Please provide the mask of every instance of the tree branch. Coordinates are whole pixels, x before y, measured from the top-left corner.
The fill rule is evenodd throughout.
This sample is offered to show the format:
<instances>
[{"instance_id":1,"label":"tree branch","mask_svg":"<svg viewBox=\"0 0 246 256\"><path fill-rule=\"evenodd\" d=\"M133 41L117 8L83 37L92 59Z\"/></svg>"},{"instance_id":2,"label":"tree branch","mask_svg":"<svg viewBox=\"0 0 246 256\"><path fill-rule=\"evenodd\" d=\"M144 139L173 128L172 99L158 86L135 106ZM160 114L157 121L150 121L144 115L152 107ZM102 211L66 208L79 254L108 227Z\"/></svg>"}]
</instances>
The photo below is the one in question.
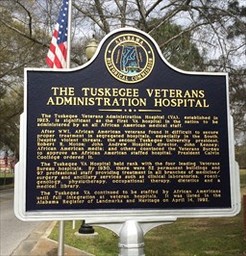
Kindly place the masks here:
<instances>
[{"instance_id":1,"label":"tree branch","mask_svg":"<svg viewBox=\"0 0 246 256\"><path fill-rule=\"evenodd\" d=\"M138 9L139 12L141 17L140 22L140 24L142 24L145 31L148 31L148 26L146 20L146 13L143 2L142 0L136 0L136 2Z\"/></svg>"},{"instance_id":2,"label":"tree branch","mask_svg":"<svg viewBox=\"0 0 246 256\"><path fill-rule=\"evenodd\" d=\"M99 29L100 27L103 32L104 30L104 28L100 22L99 23L95 16L92 15L89 11L85 10L84 10L81 8L75 3L73 3L73 6L80 12L85 16L92 20L93 22L99 26Z\"/></svg>"},{"instance_id":3,"label":"tree branch","mask_svg":"<svg viewBox=\"0 0 246 256\"><path fill-rule=\"evenodd\" d=\"M171 42L184 34L191 32L193 30L198 27L209 24L207 23L204 22L204 23L197 24L190 27L182 31L171 38L163 43L159 45L160 47L161 48L167 45Z\"/></svg>"},{"instance_id":4,"label":"tree branch","mask_svg":"<svg viewBox=\"0 0 246 256\"><path fill-rule=\"evenodd\" d=\"M29 34L31 38L32 36L32 17L30 11L28 11L28 10L23 4L18 1L17 2L18 6L19 5L27 12L29 19L28 25L29 29Z\"/></svg>"},{"instance_id":5,"label":"tree branch","mask_svg":"<svg viewBox=\"0 0 246 256\"><path fill-rule=\"evenodd\" d=\"M17 33L25 38L26 38L40 45L44 46L48 48L50 46L47 44L43 44L45 43L41 42L35 38L30 36L31 35L28 35L19 30L18 29L11 26L9 24L2 20L0 20L0 24L1 23L5 26L7 27L13 31Z\"/></svg>"},{"instance_id":6,"label":"tree branch","mask_svg":"<svg viewBox=\"0 0 246 256\"><path fill-rule=\"evenodd\" d=\"M95 6L99 15L101 21L103 25L105 33L109 33L110 31L109 25L107 21L103 12L102 6L99 0L94 0L95 2Z\"/></svg>"},{"instance_id":7,"label":"tree branch","mask_svg":"<svg viewBox=\"0 0 246 256\"><path fill-rule=\"evenodd\" d=\"M123 2L122 5L121 5L119 0L115 0L115 2L120 12L121 27L125 27L126 25L126 9L128 1L127 0L123 1L121 2Z\"/></svg>"}]
</instances>

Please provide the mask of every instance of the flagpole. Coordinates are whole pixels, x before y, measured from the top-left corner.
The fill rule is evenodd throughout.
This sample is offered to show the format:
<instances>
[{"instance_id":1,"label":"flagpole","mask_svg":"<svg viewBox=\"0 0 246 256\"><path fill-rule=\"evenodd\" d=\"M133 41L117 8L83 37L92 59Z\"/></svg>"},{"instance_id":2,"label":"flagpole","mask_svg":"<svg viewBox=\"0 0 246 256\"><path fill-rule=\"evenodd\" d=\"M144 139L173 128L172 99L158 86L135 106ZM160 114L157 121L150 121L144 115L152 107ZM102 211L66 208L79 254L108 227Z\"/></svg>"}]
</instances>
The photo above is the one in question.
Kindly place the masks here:
<instances>
[{"instance_id":1,"label":"flagpole","mask_svg":"<svg viewBox=\"0 0 246 256\"><path fill-rule=\"evenodd\" d=\"M72 8L72 0L68 0L68 18L67 35L67 54L66 67L69 68L70 68L70 63L71 41L71 26ZM59 223L59 231L58 248L58 256L63 256L64 254L64 228L65 224L63 220L62 219Z\"/></svg>"},{"instance_id":2,"label":"flagpole","mask_svg":"<svg viewBox=\"0 0 246 256\"><path fill-rule=\"evenodd\" d=\"M71 41L71 26L72 8L72 0L67 0L69 1L68 6L68 18L67 35L67 54L66 67L69 68L70 68L70 63ZM59 226L59 233L58 250L58 256L63 256L64 254L64 221L60 221Z\"/></svg>"},{"instance_id":3,"label":"flagpole","mask_svg":"<svg viewBox=\"0 0 246 256\"><path fill-rule=\"evenodd\" d=\"M70 68L70 64L71 56L70 58L71 46L71 25L72 9L72 0L69 0L68 9L68 25L67 30L68 28L67 33L67 68Z\"/></svg>"}]
</instances>

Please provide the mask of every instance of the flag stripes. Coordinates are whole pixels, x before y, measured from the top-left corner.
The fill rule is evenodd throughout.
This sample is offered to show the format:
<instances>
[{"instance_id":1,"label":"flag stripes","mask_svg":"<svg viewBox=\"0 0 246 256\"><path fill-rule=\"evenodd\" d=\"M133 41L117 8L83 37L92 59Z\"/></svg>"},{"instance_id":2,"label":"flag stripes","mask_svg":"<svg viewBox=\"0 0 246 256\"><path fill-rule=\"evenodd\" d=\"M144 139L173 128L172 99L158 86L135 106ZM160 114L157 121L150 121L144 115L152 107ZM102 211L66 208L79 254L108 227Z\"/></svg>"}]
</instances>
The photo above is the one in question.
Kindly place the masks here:
<instances>
[{"instance_id":1,"label":"flag stripes","mask_svg":"<svg viewBox=\"0 0 246 256\"><path fill-rule=\"evenodd\" d=\"M66 68L67 66L67 55L68 45L67 41L68 19L68 0L63 0L63 4L54 30L53 33L51 42L50 47L48 53L46 57L46 62L49 67L54 68Z\"/></svg>"}]
</instances>

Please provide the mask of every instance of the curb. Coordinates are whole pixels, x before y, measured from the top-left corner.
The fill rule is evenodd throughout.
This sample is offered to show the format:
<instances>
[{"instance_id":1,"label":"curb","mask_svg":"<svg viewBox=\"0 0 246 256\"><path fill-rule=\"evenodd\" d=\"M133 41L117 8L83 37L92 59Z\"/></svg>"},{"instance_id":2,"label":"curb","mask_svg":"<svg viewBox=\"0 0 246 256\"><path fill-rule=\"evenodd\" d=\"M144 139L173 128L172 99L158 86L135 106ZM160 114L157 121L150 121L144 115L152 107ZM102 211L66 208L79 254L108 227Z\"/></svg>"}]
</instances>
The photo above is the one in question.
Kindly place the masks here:
<instances>
[{"instance_id":1,"label":"curb","mask_svg":"<svg viewBox=\"0 0 246 256\"><path fill-rule=\"evenodd\" d=\"M31 254L31 252L35 246L38 242L41 237L47 234L47 236L49 235L48 231L49 229L51 233L53 226L54 228L55 223L51 222L43 222L37 227L33 230L33 231L26 239L22 241L18 247L12 252L11 256L26 256Z\"/></svg>"},{"instance_id":2,"label":"curb","mask_svg":"<svg viewBox=\"0 0 246 256\"><path fill-rule=\"evenodd\" d=\"M10 256L57 256L58 254L58 242L55 241L48 238L49 234L51 233L53 229L56 224L56 220L51 222L43 222L23 241L21 243L13 252ZM64 256L94 256L94 255L80 250L76 248L66 245L64 245Z\"/></svg>"}]
</instances>

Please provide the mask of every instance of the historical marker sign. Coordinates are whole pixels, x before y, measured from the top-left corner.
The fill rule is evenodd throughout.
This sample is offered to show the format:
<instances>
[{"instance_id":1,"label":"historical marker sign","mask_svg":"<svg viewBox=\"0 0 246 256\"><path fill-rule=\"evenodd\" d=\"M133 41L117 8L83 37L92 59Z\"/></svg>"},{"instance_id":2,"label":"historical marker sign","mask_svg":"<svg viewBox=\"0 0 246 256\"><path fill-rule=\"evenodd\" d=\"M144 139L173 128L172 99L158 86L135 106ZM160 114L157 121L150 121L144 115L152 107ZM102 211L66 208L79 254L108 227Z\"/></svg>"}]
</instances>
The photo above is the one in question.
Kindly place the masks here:
<instances>
[{"instance_id":1,"label":"historical marker sign","mask_svg":"<svg viewBox=\"0 0 246 256\"><path fill-rule=\"evenodd\" d=\"M123 219L131 216L151 218L157 216L178 216L182 217L203 216L233 216L240 210L239 183L238 174L234 158L232 125L229 113L227 74L221 73L206 73L184 72L169 65L163 58L155 42L146 34L134 29L122 29L109 34L101 43L95 58L81 68L67 70L25 69L25 110L21 126L21 159L16 175L16 215L23 219L38 219L107 218L111 216L118 216Z\"/></svg>"}]
</instances>

